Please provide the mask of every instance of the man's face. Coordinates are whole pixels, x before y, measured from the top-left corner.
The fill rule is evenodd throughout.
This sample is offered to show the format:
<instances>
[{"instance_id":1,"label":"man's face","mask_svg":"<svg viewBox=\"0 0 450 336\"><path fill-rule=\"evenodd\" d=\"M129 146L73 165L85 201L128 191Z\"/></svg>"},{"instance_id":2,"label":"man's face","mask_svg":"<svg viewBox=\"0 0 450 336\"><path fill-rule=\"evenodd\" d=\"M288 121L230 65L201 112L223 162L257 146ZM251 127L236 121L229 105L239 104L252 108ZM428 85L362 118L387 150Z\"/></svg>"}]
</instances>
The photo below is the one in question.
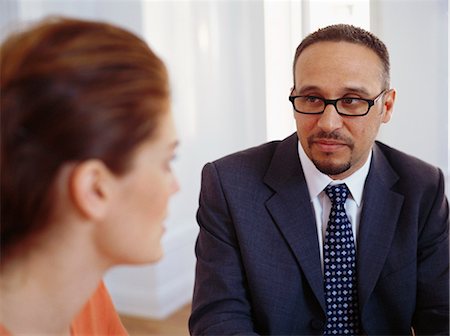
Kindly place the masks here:
<instances>
[{"instance_id":1,"label":"man's face","mask_svg":"<svg viewBox=\"0 0 450 336\"><path fill-rule=\"evenodd\" d=\"M363 166L367 159L381 124L388 122L391 116L395 95L395 90L389 90L371 108L368 114L364 116L340 116L333 105L328 105L322 114L310 115L295 113L298 137L305 152L319 170L335 179L342 179L347 177ZM346 97L373 99L384 89L382 85L382 64L376 53L364 46L346 42L319 42L308 47L300 54L295 66L295 87L291 95L310 95L327 99L335 99Z\"/></svg>"}]
</instances>

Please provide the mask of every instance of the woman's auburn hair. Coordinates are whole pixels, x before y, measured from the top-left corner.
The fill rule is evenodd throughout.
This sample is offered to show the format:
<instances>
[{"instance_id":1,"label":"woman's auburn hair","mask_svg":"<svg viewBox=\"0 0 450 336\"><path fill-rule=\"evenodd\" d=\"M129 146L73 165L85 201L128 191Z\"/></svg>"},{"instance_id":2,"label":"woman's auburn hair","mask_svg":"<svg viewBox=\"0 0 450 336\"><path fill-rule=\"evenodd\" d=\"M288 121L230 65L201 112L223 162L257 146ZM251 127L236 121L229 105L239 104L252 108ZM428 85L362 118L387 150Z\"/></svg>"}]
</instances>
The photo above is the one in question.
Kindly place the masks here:
<instances>
[{"instance_id":1,"label":"woman's auburn hair","mask_svg":"<svg viewBox=\"0 0 450 336\"><path fill-rule=\"evenodd\" d=\"M169 94L168 74L164 64L142 39L126 30L107 23L51 16L28 29L10 36L0 47L0 69L1 185L1 249L2 257L9 248L44 226L51 211L54 200L51 194L51 187L61 167L67 162L79 162L93 158L102 160L112 172L119 175L127 172L134 152L138 145L153 136L157 128L159 117L168 110Z\"/></svg>"}]
</instances>

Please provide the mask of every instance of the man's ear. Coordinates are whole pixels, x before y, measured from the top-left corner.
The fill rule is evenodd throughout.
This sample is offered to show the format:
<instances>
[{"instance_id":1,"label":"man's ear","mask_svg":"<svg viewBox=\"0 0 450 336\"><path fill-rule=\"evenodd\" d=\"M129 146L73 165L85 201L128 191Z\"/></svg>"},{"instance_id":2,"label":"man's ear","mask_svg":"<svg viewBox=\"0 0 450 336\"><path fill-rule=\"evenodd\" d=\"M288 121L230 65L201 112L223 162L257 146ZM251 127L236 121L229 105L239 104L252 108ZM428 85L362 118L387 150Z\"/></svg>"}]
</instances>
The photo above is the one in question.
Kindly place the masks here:
<instances>
[{"instance_id":1,"label":"man's ear","mask_svg":"<svg viewBox=\"0 0 450 336\"><path fill-rule=\"evenodd\" d=\"M87 160L75 166L70 177L69 188L69 192L75 208L84 216L89 219L98 220L104 218L108 210L109 201L110 201L113 188L114 177L111 172L101 160Z\"/></svg>"},{"instance_id":2,"label":"man's ear","mask_svg":"<svg viewBox=\"0 0 450 336\"><path fill-rule=\"evenodd\" d=\"M396 90L394 89L389 89L385 94L385 96L383 102L383 111L382 122L385 123L389 122L391 118L393 111L395 101L396 97Z\"/></svg>"}]
</instances>

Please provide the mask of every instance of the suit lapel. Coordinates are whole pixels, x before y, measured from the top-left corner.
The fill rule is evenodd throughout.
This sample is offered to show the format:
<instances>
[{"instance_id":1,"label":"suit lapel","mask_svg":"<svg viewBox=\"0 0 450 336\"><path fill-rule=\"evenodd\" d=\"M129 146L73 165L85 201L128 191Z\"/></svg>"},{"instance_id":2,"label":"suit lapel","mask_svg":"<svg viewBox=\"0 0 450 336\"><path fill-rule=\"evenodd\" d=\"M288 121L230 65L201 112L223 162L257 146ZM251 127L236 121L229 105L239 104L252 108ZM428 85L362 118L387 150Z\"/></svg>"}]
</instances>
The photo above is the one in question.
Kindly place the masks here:
<instances>
[{"instance_id":1,"label":"suit lapel","mask_svg":"<svg viewBox=\"0 0 450 336\"><path fill-rule=\"evenodd\" d=\"M360 221L358 244L358 287L360 308L364 310L364 306L373 290L387 257L394 235L398 218L403 201L403 196L391 190L393 185L398 179L398 177L377 145L374 145L373 158L368 176L365 183L363 208Z\"/></svg>"},{"instance_id":2,"label":"suit lapel","mask_svg":"<svg viewBox=\"0 0 450 336\"><path fill-rule=\"evenodd\" d=\"M265 183L275 191L274 195L266 201L266 206L291 249L297 260L309 284L323 309L325 310L323 283L315 217L308 190L299 159L297 147L298 139L295 133L281 143L277 149L264 179Z\"/></svg>"},{"instance_id":3,"label":"suit lapel","mask_svg":"<svg viewBox=\"0 0 450 336\"><path fill-rule=\"evenodd\" d=\"M266 201L266 206L294 254L312 290L321 306L325 310L323 282L315 217L307 186L298 156L297 145L298 139L295 133L281 143L274 154L272 161L267 171L264 182L275 191L274 195ZM377 145L375 143L370 171L365 183L364 194L364 202L360 222L358 242L358 280L359 302L362 310L373 290L387 257L394 235L403 200L403 196L391 190L398 177Z\"/></svg>"}]
</instances>

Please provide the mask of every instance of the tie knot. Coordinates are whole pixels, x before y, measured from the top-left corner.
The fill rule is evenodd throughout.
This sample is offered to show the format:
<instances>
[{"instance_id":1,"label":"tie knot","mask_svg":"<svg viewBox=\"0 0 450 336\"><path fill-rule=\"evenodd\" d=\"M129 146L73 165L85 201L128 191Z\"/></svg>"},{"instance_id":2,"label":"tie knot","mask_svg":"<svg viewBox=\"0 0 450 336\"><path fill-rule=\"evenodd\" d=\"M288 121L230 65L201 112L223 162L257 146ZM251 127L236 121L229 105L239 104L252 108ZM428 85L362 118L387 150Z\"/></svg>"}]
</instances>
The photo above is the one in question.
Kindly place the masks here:
<instances>
[{"instance_id":1,"label":"tie knot","mask_svg":"<svg viewBox=\"0 0 450 336\"><path fill-rule=\"evenodd\" d=\"M327 195L330 199L333 205L343 205L345 202L349 194L349 192L348 188L344 182L343 184L333 185L328 185L325 189L325 191Z\"/></svg>"}]
</instances>

